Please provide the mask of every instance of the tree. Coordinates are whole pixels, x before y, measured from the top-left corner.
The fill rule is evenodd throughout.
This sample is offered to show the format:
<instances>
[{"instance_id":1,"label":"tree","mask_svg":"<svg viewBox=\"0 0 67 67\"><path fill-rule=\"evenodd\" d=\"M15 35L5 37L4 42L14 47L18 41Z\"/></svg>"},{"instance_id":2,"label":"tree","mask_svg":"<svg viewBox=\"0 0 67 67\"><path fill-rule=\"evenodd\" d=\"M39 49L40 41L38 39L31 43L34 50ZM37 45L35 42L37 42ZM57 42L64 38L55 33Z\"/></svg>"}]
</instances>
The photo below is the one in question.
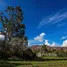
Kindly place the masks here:
<instances>
[{"instance_id":1,"label":"tree","mask_svg":"<svg viewBox=\"0 0 67 67\"><path fill-rule=\"evenodd\" d=\"M30 60L35 60L36 56L37 55L33 52L32 51L30 48L27 48L23 53L23 59Z\"/></svg>"},{"instance_id":2,"label":"tree","mask_svg":"<svg viewBox=\"0 0 67 67\"><path fill-rule=\"evenodd\" d=\"M29 39L25 36L25 29L27 29L25 28L25 24L21 22L23 21L23 12L22 12L22 9L20 8L20 6L16 6L16 7L8 6L6 9L3 14L3 12L0 12L0 21L2 23L2 29L1 29L1 32L2 34L5 35L5 39L4 39L4 47L2 47L6 49L6 46L8 46L8 44L10 44L16 46L16 45L19 45L21 47L21 46L23 47L22 45L24 45L24 46L28 45L28 41L27 40ZM14 41L12 42L13 39L17 42L18 41L19 42L20 41L20 44L19 43L18 44L14 44ZM16 40L16 38L19 38ZM19 49L19 47L17 47ZM17 40L20 39L20 40ZM5 14L4 14L5 13ZM21 41L20 41L21 40Z\"/></svg>"},{"instance_id":3,"label":"tree","mask_svg":"<svg viewBox=\"0 0 67 67\"><path fill-rule=\"evenodd\" d=\"M42 50L45 54L47 51L46 44L45 46L43 43L42 48Z\"/></svg>"}]
</instances>

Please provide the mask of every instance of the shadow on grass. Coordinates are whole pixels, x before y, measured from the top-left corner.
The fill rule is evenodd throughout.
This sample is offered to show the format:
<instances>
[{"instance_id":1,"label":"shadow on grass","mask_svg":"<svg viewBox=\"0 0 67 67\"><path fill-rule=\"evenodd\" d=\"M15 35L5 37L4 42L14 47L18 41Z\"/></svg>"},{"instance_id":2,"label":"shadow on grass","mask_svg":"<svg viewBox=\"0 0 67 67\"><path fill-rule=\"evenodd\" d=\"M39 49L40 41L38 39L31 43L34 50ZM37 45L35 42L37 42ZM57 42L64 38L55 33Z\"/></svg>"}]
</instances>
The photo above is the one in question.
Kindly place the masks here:
<instances>
[{"instance_id":1,"label":"shadow on grass","mask_svg":"<svg viewBox=\"0 0 67 67\"><path fill-rule=\"evenodd\" d=\"M26 65L24 66L28 65L32 65L32 63L11 63L16 66L22 65Z\"/></svg>"},{"instance_id":2,"label":"shadow on grass","mask_svg":"<svg viewBox=\"0 0 67 67\"><path fill-rule=\"evenodd\" d=\"M57 58L48 58L44 57L46 58L38 57L37 57L30 59L26 58L22 59L24 58L18 59L6 59L6 61L56 61L67 60L67 58L59 58L61 57ZM5 61L5 60L4 59L4 61Z\"/></svg>"},{"instance_id":3,"label":"shadow on grass","mask_svg":"<svg viewBox=\"0 0 67 67\"><path fill-rule=\"evenodd\" d=\"M15 62L11 63L10 63L6 61L0 61L0 67L16 67L20 65L33 65L30 63L13 63Z\"/></svg>"},{"instance_id":4,"label":"shadow on grass","mask_svg":"<svg viewBox=\"0 0 67 67\"><path fill-rule=\"evenodd\" d=\"M0 67L17 67L15 65L5 61L0 61Z\"/></svg>"}]
</instances>

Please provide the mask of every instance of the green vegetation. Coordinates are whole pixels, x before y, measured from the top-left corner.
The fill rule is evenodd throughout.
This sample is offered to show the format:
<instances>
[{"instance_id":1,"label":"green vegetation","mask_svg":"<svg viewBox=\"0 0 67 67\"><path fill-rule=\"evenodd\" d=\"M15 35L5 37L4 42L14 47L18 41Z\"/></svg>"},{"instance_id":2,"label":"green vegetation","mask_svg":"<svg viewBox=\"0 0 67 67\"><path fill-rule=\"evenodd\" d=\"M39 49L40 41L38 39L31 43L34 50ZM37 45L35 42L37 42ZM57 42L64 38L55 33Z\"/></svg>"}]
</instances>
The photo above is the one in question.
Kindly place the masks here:
<instances>
[{"instance_id":1,"label":"green vegetation","mask_svg":"<svg viewBox=\"0 0 67 67\"><path fill-rule=\"evenodd\" d=\"M0 58L7 58L15 56L20 57L24 56L23 55L23 51L25 51L28 44L28 39L25 34L25 28L26 30L25 24L21 21L23 21L23 12L20 6L12 7L14 6L7 6L7 7L4 12L0 12L0 22L2 25L2 27L0 31L1 32L0 35L4 35L4 39L2 40L0 40Z\"/></svg>"},{"instance_id":2,"label":"green vegetation","mask_svg":"<svg viewBox=\"0 0 67 67\"><path fill-rule=\"evenodd\" d=\"M66 60L58 61L60 60L56 61L30 61L32 62L28 61L11 61L9 62L15 65L17 66L15 67L67 67L67 60L65 61Z\"/></svg>"},{"instance_id":3,"label":"green vegetation","mask_svg":"<svg viewBox=\"0 0 67 67\"><path fill-rule=\"evenodd\" d=\"M5 61L0 61L0 67L17 67L15 65Z\"/></svg>"},{"instance_id":4,"label":"green vegetation","mask_svg":"<svg viewBox=\"0 0 67 67\"><path fill-rule=\"evenodd\" d=\"M24 61L19 59L18 61L16 58L15 62L13 58L13 60L9 60L3 61L5 60L1 61L0 62L0 67L67 67L67 57L62 58L64 57L41 57L45 60L41 61L40 60L38 61ZM48 61L48 59L49 59L49 60Z\"/></svg>"},{"instance_id":5,"label":"green vegetation","mask_svg":"<svg viewBox=\"0 0 67 67\"><path fill-rule=\"evenodd\" d=\"M53 56L44 56L46 57L41 57L46 61L51 60L49 61L54 60L67 60L67 57L63 57Z\"/></svg>"}]
</instances>

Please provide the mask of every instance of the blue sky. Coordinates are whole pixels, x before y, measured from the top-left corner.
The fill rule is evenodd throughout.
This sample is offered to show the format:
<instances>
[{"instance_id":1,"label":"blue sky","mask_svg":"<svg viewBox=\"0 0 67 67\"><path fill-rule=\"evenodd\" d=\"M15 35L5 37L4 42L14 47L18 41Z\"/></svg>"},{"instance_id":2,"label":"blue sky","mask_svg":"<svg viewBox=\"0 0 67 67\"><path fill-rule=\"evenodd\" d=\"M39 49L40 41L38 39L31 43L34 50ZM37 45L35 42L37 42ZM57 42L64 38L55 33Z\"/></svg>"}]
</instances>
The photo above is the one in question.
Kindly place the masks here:
<instances>
[{"instance_id":1,"label":"blue sky","mask_svg":"<svg viewBox=\"0 0 67 67\"><path fill-rule=\"evenodd\" d=\"M6 6L10 5L11 6L17 6L17 5L21 6L22 9L24 14L24 18L23 23L25 23L26 27L26 36L28 37L29 45L42 44L54 45L58 46L58 45L62 46L60 45L65 45L66 47L67 43L67 0L0 0L0 11L3 11L6 7Z\"/></svg>"}]
</instances>

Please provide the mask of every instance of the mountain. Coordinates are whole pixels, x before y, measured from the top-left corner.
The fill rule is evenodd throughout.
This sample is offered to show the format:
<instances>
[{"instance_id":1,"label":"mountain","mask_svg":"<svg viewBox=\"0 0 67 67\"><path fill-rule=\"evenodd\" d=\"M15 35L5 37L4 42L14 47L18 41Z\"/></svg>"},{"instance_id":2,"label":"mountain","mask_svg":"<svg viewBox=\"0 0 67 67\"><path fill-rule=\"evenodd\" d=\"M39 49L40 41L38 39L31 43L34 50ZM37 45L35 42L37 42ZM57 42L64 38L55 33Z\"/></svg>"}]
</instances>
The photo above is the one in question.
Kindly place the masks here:
<instances>
[{"instance_id":1,"label":"mountain","mask_svg":"<svg viewBox=\"0 0 67 67\"><path fill-rule=\"evenodd\" d=\"M30 47L32 51L36 51L41 50L42 46L43 45L34 45Z\"/></svg>"},{"instance_id":2,"label":"mountain","mask_svg":"<svg viewBox=\"0 0 67 67\"><path fill-rule=\"evenodd\" d=\"M62 50L66 52L67 51L67 47L55 47L57 46L53 47L49 46L46 45L46 49L52 51L61 51ZM34 45L30 47L32 50L33 51L41 51L42 49L42 45Z\"/></svg>"}]
</instances>

